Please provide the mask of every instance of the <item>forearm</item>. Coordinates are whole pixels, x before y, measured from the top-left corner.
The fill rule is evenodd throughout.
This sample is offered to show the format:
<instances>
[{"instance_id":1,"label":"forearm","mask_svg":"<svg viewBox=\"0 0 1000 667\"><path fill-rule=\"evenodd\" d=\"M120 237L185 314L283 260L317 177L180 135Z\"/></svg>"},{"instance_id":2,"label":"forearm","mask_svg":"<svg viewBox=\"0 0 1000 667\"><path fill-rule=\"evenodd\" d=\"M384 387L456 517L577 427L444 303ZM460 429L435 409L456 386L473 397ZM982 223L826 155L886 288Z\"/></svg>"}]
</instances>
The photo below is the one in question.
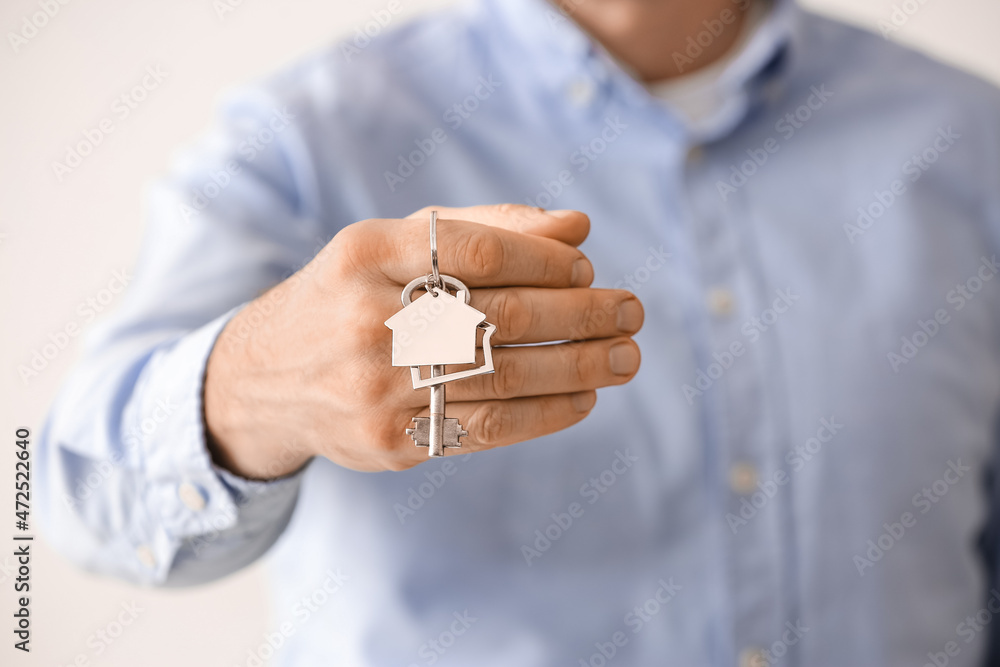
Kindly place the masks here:
<instances>
[{"instance_id":1,"label":"forearm","mask_svg":"<svg viewBox=\"0 0 1000 667\"><path fill-rule=\"evenodd\" d=\"M281 534L295 505L299 476L269 484L252 483L221 472L213 465L204 438L201 395L205 360L228 315L144 354L131 342L119 341L117 350L129 349L129 361L113 364L100 353L82 365L67 384L40 439L41 515L48 538L61 550L88 569L143 583L172 585L202 582L233 572L263 553Z\"/></svg>"}]
</instances>

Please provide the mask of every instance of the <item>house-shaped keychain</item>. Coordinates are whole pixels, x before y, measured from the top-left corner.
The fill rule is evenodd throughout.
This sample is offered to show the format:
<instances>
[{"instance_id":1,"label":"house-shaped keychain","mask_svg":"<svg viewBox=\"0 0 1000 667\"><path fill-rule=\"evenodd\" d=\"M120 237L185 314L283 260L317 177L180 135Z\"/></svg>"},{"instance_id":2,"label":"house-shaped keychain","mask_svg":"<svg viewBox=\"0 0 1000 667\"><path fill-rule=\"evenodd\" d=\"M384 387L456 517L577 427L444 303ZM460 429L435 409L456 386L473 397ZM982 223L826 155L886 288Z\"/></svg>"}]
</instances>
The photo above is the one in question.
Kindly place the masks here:
<instances>
[{"instance_id":1,"label":"house-shaped keychain","mask_svg":"<svg viewBox=\"0 0 1000 667\"><path fill-rule=\"evenodd\" d=\"M468 305L468 291L460 290L453 296L446 289L432 288L384 322L393 333L392 348L392 366L411 366L414 388L419 388L494 371L489 340L496 326L485 322L485 314ZM473 369L451 373L433 378L422 378L418 367L472 364L476 363L477 332L484 329L483 345L484 365Z\"/></svg>"},{"instance_id":2,"label":"house-shaped keychain","mask_svg":"<svg viewBox=\"0 0 1000 667\"><path fill-rule=\"evenodd\" d=\"M470 364L476 361L476 337L478 325L485 320L485 314L466 304L464 291L453 296L444 290L435 289L422 295L387 320L384 324L393 331L392 366L424 366L450 364Z\"/></svg>"}]
</instances>

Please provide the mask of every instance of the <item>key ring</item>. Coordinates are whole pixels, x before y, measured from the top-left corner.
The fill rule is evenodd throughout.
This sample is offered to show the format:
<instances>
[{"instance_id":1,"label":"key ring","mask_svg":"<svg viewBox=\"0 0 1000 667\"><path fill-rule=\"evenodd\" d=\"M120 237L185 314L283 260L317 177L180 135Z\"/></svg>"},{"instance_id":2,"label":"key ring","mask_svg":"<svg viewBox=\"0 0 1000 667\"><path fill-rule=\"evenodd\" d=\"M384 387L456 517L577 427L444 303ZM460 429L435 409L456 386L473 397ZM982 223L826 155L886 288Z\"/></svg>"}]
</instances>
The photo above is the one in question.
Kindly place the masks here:
<instances>
[{"instance_id":1,"label":"key ring","mask_svg":"<svg viewBox=\"0 0 1000 667\"><path fill-rule=\"evenodd\" d=\"M431 257L433 286L439 289L444 287L439 270L438 261L437 238L437 211L433 210L430 214L430 239Z\"/></svg>"},{"instance_id":2,"label":"key ring","mask_svg":"<svg viewBox=\"0 0 1000 667\"><path fill-rule=\"evenodd\" d=\"M462 281L452 276L446 275L440 275L439 278L441 285L440 287L433 286L430 281L431 275L416 278L406 285L403 289L401 296L402 306L408 306L412 301L412 294L415 289L422 287L433 296L438 296L438 290L445 291L449 287L453 289L456 293L463 292L466 305L470 304L470 290Z\"/></svg>"},{"instance_id":3,"label":"key ring","mask_svg":"<svg viewBox=\"0 0 1000 667\"><path fill-rule=\"evenodd\" d=\"M418 287L422 287L433 297L437 297L439 291L447 291L449 286L457 292L463 292L466 305L470 303L470 292L467 286L460 280L452 276L440 274L438 260L437 237L437 211L433 209L430 213L430 226L429 224L432 273L425 276L416 278L406 285L402 291L401 300L404 307L409 305L412 301L412 292Z\"/></svg>"}]
</instances>

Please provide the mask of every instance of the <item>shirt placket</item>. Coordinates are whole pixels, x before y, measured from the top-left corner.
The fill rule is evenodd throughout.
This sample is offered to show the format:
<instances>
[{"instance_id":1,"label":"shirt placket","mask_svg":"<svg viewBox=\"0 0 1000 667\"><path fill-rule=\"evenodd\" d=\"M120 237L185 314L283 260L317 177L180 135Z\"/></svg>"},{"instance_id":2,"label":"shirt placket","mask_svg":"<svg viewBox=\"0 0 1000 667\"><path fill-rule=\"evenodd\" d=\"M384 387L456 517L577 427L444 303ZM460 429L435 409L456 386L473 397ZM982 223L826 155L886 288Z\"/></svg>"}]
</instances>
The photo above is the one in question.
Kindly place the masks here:
<instances>
[{"instance_id":1,"label":"shirt placket","mask_svg":"<svg viewBox=\"0 0 1000 667\"><path fill-rule=\"evenodd\" d=\"M702 148L694 148L687 154L685 191L690 216L687 222L696 256L702 294L698 305L703 343L697 346L695 387L703 393L695 398L694 407L702 411L710 429L705 450L718 483L718 515L711 518L720 522L720 544L724 545L731 619L732 663L741 667L761 667L772 664L788 664L788 647L778 647L779 657L772 650L784 631L782 545L783 486L774 481L781 462L775 445L773 411L768 399L765 336L753 339L754 321L770 305L757 280L745 247L746 231L737 227L750 221L740 219L738 210L722 205Z\"/></svg>"}]
</instances>

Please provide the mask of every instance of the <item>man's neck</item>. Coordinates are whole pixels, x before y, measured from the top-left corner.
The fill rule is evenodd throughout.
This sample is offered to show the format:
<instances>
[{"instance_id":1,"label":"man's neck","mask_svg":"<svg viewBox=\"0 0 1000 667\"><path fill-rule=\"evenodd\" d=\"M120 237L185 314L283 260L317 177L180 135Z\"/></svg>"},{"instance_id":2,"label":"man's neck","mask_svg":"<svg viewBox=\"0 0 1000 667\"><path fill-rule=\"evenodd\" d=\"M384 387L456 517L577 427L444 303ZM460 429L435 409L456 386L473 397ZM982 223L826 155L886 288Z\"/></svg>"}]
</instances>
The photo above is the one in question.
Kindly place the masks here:
<instances>
[{"instance_id":1,"label":"man's neck","mask_svg":"<svg viewBox=\"0 0 1000 667\"><path fill-rule=\"evenodd\" d=\"M631 69L643 81L650 82L666 80L701 69L722 57L736 42L744 23L746 11L756 0L662 0L658 2L647 0L551 0L614 56Z\"/></svg>"}]
</instances>

